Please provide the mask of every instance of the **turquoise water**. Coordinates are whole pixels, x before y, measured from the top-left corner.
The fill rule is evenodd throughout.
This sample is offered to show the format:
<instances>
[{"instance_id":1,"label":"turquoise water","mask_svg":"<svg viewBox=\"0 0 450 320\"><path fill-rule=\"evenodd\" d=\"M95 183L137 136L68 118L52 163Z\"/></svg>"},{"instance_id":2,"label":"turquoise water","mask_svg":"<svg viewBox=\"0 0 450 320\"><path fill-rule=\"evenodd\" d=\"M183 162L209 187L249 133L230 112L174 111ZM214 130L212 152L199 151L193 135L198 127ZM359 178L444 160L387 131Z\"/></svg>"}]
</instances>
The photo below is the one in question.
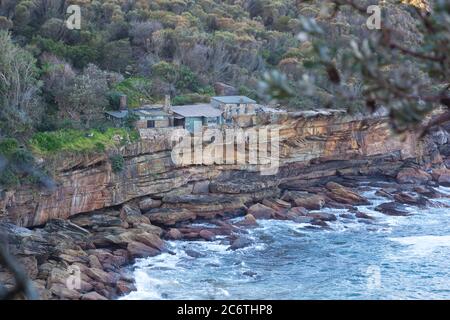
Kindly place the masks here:
<instances>
[{"instance_id":1,"label":"turquoise water","mask_svg":"<svg viewBox=\"0 0 450 320\"><path fill-rule=\"evenodd\" d=\"M228 242L220 240L213 242L191 241L175 241L167 243L176 255L165 254L137 261L133 271L137 289L123 299L450 299L450 208L419 209L415 207L408 208L414 215L403 217L387 216L372 210L375 206L387 200L375 195L376 188L362 193L372 201L371 205L358 207L360 211L370 214L376 220L350 219L339 217L337 221L330 223L331 230L315 229L308 225L285 221L267 220L259 221L260 227L249 230L248 236L254 241L252 246L234 251L227 250ZM446 193L449 197L433 200L450 204L450 189L439 187L439 191ZM198 251L203 257L193 258L186 254L186 249ZM327 209L322 211L333 212L338 216L347 210Z\"/></svg>"}]
</instances>

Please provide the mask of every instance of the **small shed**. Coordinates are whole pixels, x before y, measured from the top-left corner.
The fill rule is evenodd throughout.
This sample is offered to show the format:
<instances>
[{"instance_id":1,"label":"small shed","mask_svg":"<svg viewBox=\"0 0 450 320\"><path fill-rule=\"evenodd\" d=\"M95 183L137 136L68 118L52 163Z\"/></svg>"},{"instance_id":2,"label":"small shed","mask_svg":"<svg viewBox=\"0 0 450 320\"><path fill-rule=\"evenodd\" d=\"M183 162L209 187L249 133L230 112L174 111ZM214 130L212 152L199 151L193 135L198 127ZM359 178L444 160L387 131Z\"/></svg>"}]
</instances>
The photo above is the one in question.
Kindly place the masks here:
<instances>
[{"instance_id":1,"label":"small shed","mask_svg":"<svg viewBox=\"0 0 450 320\"><path fill-rule=\"evenodd\" d=\"M111 121L114 125L114 126L119 127L123 126L128 115L128 110L122 110L118 111L109 111L105 112L106 118L107 119Z\"/></svg>"},{"instance_id":2,"label":"small shed","mask_svg":"<svg viewBox=\"0 0 450 320\"><path fill-rule=\"evenodd\" d=\"M238 115L255 114L255 109L256 101L249 98L245 96L217 96L211 98L211 105L219 110L223 113L223 117L227 120L231 120L233 116Z\"/></svg>"},{"instance_id":3,"label":"small shed","mask_svg":"<svg viewBox=\"0 0 450 320\"><path fill-rule=\"evenodd\" d=\"M135 114L139 118L135 125L138 129L149 128L162 128L169 127L171 124L170 118L172 117L164 109L164 107L144 106L144 107L137 109L132 110L133 114Z\"/></svg>"},{"instance_id":4,"label":"small shed","mask_svg":"<svg viewBox=\"0 0 450 320\"><path fill-rule=\"evenodd\" d=\"M174 126L182 126L190 132L198 131L201 127L205 126L210 127L216 127L223 123L223 119L221 111L213 107L209 104L197 104L193 105L173 106L172 105L171 109L173 113L174 121Z\"/></svg>"},{"instance_id":5,"label":"small shed","mask_svg":"<svg viewBox=\"0 0 450 320\"><path fill-rule=\"evenodd\" d=\"M110 111L106 112L106 118L112 122L116 127L120 127L125 125L126 118L130 115L134 115L138 118L136 122L136 128L140 129L147 128L162 128L171 126L171 115L165 111L163 107L144 106L144 107L138 109L134 109L115 111Z\"/></svg>"}]
</instances>

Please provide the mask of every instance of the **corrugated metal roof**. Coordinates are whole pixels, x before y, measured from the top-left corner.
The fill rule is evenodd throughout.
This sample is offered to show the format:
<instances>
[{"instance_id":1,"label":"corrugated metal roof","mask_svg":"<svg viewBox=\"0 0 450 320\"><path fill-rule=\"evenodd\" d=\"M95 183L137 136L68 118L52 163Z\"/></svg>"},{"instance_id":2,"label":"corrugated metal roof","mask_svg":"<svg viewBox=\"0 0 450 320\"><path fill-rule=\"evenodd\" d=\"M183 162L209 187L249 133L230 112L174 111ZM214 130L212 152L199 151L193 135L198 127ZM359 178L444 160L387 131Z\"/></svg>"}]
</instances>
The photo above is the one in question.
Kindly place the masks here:
<instances>
[{"instance_id":1,"label":"corrugated metal roof","mask_svg":"<svg viewBox=\"0 0 450 320\"><path fill-rule=\"evenodd\" d=\"M125 118L128 114L128 110L123 110L121 111L107 111L106 113L116 118L121 118L119 119Z\"/></svg>"},{"instance_id":2,"label":"corrugated metal roof","mask_svg":"<svg viewBox=\"0 0 450 320\"><path fill-rule=\"evenodd\" d=\"M140 116L168 116L170 115L161 108L139 108L141 109L136 109L132 112Z\"/></svg>"},{"instance_id":3,"label":"corrugated metal roof","mask_svg":"<svg viewBox=\"0 0 450 320\"><path fill-rule=\"evenodd\" d=\"M195 104L197 105L193 105L173 106L171 107L172 111L184 117L220 117L221 115L221 111L213 107L209 104Z\"/></svg>"},{"instance_id":4,"label":"corrugated metal roof","mask_svg":"<svg viewBox=\"0 0 450 320\"><path fill-rule=\"evenodd\" d=\"M249 104L251 103L255 103L257 102L245 96L215 96L217 97L212 97L212 99L217 101L221 103L234 104L245 103Z\"/></svg>"}]
</instances>

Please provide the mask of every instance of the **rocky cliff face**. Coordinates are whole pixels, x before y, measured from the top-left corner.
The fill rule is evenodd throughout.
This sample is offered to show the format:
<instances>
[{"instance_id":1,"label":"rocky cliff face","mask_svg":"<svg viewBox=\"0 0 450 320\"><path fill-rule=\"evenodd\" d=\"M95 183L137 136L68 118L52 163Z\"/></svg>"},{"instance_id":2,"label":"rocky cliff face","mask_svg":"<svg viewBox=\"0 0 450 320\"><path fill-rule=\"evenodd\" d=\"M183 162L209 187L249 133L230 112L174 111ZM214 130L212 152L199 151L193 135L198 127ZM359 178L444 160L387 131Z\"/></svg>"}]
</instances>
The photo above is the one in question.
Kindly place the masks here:
<instances>
[{"instance_id":1,"label":"rocky cliff face","mask_svg":"<svg viewBox=\"0 0 450 320\"><path fill-rule=\"evenodd\" d=\"M450 124L436 130L419 142L413 132L400 137L391 135L385 118L353 118L339 112L326 111L279 114L271 119L256 118L249 121L261 129L278 129L280 166L275 175L261 175L261 166L252 164L176 165L171 158L172 145L167 135L160 135L119 149L125 160L123 171L114 174L107 155L66 157L62 160L46 159L55 169L55 179L58 186L52 193L24 188L2 193L1 198L0 235L8 238L8 249L22 265L42 299L112 299L133 290L133 281L124 268L130 265L135 258L153 256L168 250L163 239L212 241L219 235L229 241L231 251L249 245L244 228L257 226L260 219L278 219L310 224L313 228L329 228L337 216L321 211L326 207L347 209L343 216L364 221L374 218L358 210L358 205L366 204L370 201L359 194L358 187L360 181L378 188L377 194L391 201L377 206L376 210L388 215L410 215L404 205L421 207L439 206L433 199L446 196L435 189L437 185L450 186ZM0 266L0 283L9 288L14 287L14 278L10 271ZM247 150L251 151L258 146L248 143ZM208 220L208 227L194 223ZM186 250L187 254L195 257L197 252ZM242 216L238 221L231 218Z\"/></svg>"},{"instance_id":2,"label":"rocky cliff face","mask_svg":"<svg viewBox=\"0 0 450 320\"><path fill-rule=\"evenodd\" d=\"M394 173L401 160L417 157L422 151L417 149L416 137L411 133L405 136L404 140L391 134L385 119L355 119L339 112L329 111L325 112L304 112L280 115L275 119L265 120L266 124L257 127L262 128L278 128L280 137L280 169L275 176L261 176L256 165L198 165L182 166L173 164L171 157L172 145L168 135L163 135L125 146L119 151L125 159L124 169L119 173L113 173L107 156L72 156L56 162L55 179L57 183L56 191L48 192L27 188L3 193L0 200L1 220L7 220L21 226L30 227L44 224L51 219L58 218L66 219L77 214L122 204L133 199L149 196L159 199L167 198L167 206L174 207L180 200L172 196L183 196L211 190L215 194L239 194L243 202L260 198L275 192L278 184L290 179L309 179L335 175L337 171L366 172L371 171L389 175ZM211 202L204 205L211 206Z\"/></svg>"}]
</instances>

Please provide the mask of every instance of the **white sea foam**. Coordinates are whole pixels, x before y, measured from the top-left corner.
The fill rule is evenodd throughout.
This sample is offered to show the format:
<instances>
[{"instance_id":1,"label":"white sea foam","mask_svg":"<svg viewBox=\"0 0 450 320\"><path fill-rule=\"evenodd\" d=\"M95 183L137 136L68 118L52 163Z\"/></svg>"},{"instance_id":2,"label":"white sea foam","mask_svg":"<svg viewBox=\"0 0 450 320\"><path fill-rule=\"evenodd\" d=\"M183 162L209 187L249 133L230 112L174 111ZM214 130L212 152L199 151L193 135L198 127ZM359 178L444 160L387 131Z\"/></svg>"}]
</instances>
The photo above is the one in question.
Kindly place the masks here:
<instances>
[{"instance_id":1,"label":"white sea foam","mask_svg":"<svg viewBox=\"0 0 450 320\"><path fill-rule=\"evenodd\" d=\"M389 238L389 240L408 246L406 251L411 254L418 256L426 256L430 254L437 249L441 247L450 247L450 235L439 236L428 235L424 236L415 236L407 237Z\"/></svg>"}]
</instances>

